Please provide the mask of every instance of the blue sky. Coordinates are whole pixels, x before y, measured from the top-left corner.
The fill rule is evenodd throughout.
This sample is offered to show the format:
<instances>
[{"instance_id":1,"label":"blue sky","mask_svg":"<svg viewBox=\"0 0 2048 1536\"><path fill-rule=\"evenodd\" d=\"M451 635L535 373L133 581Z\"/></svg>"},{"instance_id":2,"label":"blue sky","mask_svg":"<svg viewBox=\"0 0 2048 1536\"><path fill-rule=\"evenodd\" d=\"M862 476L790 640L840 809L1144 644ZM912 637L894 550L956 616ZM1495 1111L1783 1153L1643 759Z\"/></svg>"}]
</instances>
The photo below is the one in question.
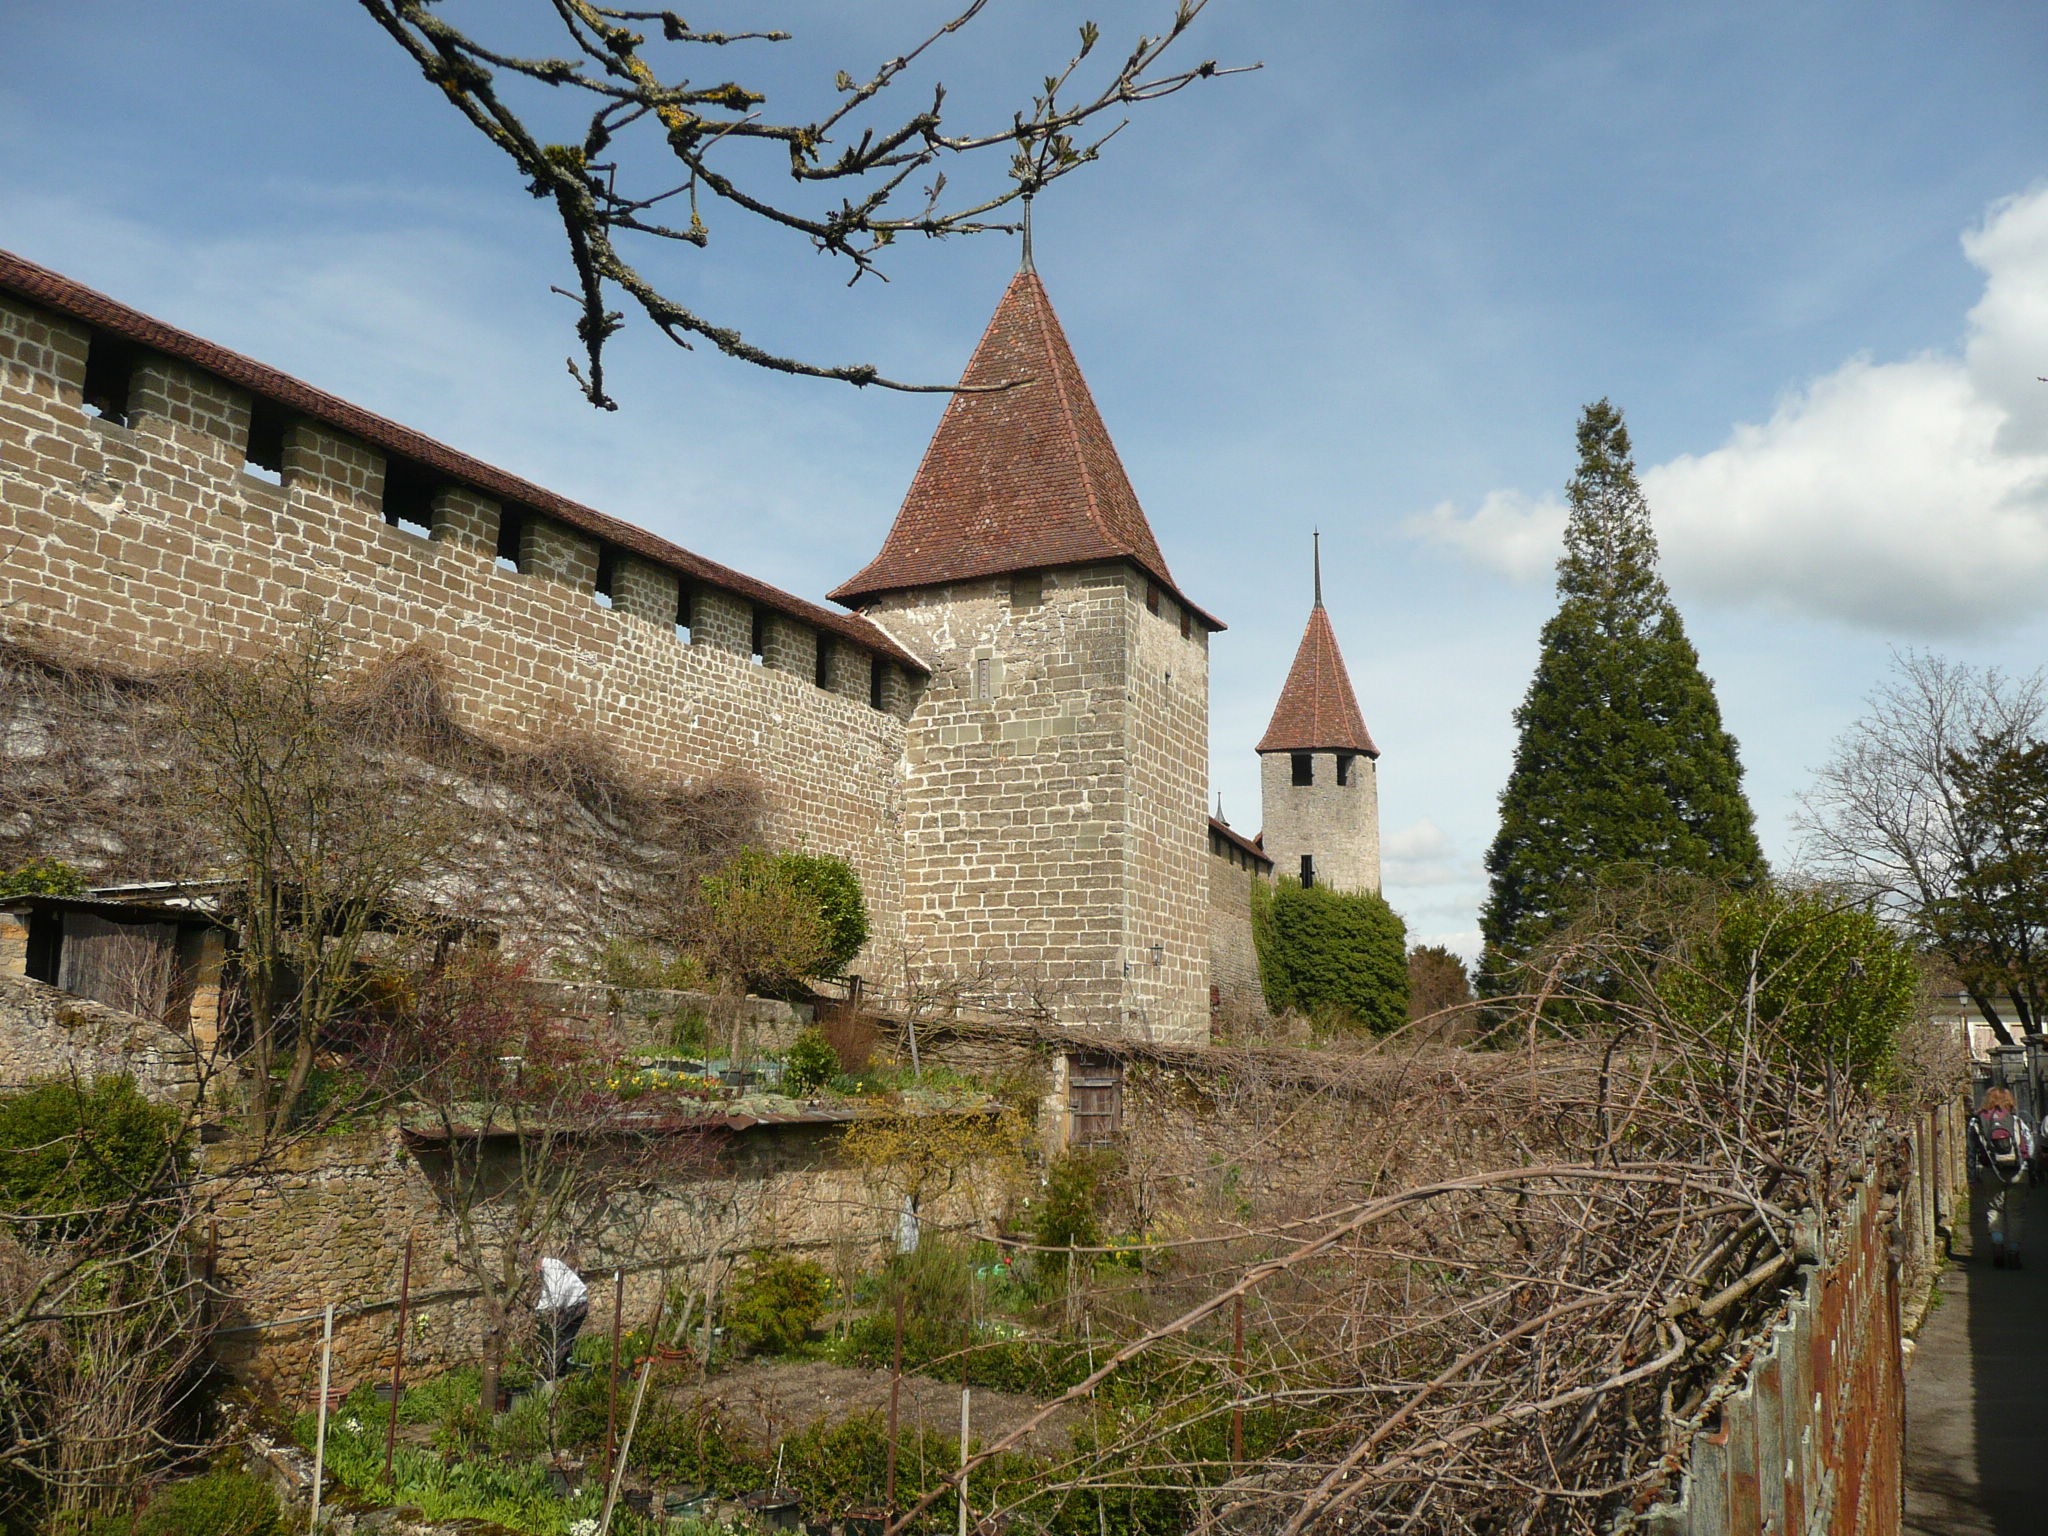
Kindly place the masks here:
<instances>
[{"instance_id":1,"label":"blue sky","mask_svg":"<svg viewBox=\"0 0 2048 1536\"><path fill-rule=\"evenodd\" d=\"M1255 741L1306 617L1308 529L1324 529L1328 603L1382 757L1388 892L1417 935L1470 948L1516 705L1532 671L1578 407L1605 394L1627 410L1676 594L1742 749L1767 851L1789 864L1795 798L1899 647L2031 669L2041 657L2048 546L2048 255L2048 25L2036 3L1294 3L1211 0L1188 53L1266 67L1141 110L1103 158L1040 200L1038 264L1173 568L1189 594L1232 625L1213 649L1214 781L1236 826L1257 827ZM571 315L547 289L566 274L544 213L352 3L90 1L74 7L0 6L0 245L808 597L821 595L873 554L937 418L939 401L773 377L635 336L614 357L615 415L585 407L564 372ZM678 293L767 346L943 381L962 365L1016 261L1001 237L901 248L884 283L847 288L819 256L722 218L709 251L649 259ZM1111 50L1164 17L1155 0L998 0L936 60L958 106L1000 121L1091 15ZM902 46L934 5L814 3L685 12L699 25L777 22L799 36L757 67L728 55L724 70L806 99Z\"/></svg>"}]
</instances>

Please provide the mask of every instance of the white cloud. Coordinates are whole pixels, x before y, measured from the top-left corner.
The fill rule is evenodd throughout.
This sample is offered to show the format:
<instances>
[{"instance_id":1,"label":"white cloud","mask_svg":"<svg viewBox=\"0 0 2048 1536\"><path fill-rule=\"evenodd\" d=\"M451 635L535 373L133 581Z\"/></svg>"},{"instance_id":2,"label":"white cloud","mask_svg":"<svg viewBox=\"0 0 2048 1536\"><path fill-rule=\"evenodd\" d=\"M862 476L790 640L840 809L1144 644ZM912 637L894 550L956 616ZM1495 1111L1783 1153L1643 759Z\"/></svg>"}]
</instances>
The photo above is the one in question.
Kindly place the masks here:
<instances>
[{"instance_id":1,"label":"white cloud","mask_svg":"<svg viewBox=\"0 0 2048 1536\"><path fill-rule=\"evenodd\" d=\"M1431 819L1426 817L1386 836L1382 843L1383 884L1406 890L1447 886L1467 886L1485 879L1480 861L1464 851Z\"/></svg>"},{"instance_id":2,"label":"white cloud","mask_svg":"<svg viewBox=\"0 0 2048 1536\"><path fill-rule=\"evenodd\" d=\"M2029 615L2048 572L2048 386L2036 378L2048 369L2048 186L1999 202L1962 241L1964 254L1986 274L1983 296L1967 317L1960 349L1885 363L1857 357L1784 397L1766 422L1739 424L1720 448L1650 467L1642 475L1671 577L1687 600L1764 606L1897 634L1932 637L1998 628ZM1539 575L1556 553L1563 511L1555 503L1497 490L1467 517L1446 505L1410 521L1416 535L1519 578Z\"/></svg>"},{"instance_id":3,"label":"white cloud","mask_svg":"<svg viewBox=\"0 0 2048 1536\"><path fill-rule=\"evenodd\" d=\"M1532 580L1550 572L1560 552L1566 509L1556 498L1535 499L1512 489L1489 492L1476 511L1466 517L1449 500L1408 519L1405 526L1413 536L1449 547L1470 560L1519 580Z\"/></svg>"}]
</instances>

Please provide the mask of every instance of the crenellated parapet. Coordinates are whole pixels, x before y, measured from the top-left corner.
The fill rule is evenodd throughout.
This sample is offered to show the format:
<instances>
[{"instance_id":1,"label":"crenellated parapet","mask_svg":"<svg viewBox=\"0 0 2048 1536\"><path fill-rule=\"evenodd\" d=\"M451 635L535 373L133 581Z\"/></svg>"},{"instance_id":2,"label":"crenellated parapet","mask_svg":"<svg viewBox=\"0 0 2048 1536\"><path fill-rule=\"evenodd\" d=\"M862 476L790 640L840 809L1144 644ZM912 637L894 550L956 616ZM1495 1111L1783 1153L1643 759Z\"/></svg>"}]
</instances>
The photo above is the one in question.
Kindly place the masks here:
<instances>
[{"instance_id":1,"label":"crenellated parapet","mask_svg":"<svg viewBox=\"0 0 2048 1536\"><path fill-rule=\"evenodd\" d=\"M863 874L883 944L897 937L902 864L900 763L906 722L926 682L924 664L870 621L820 607L526 481L11 256L0 254L0 614L47 649L148 666L195 653L268 648L289 634L308 606L335 615L356 661L419 645L440 657L451 700L476 726L526 738L576 731L607 744L629 768L685 781L738 769L764 784L775 838L847 856Z\"/></svg>"}]
</instances>

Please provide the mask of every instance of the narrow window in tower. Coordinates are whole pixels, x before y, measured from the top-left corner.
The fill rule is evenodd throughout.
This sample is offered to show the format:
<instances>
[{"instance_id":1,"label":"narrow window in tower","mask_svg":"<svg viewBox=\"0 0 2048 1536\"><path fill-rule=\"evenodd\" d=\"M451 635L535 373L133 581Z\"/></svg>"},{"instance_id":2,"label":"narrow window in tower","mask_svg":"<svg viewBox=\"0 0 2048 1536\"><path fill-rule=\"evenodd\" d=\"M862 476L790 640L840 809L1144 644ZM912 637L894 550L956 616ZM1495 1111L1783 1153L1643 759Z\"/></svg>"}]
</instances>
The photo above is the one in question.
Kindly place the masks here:
<instances>
[{"instance_id":1,"label":"narrow window in tower","mask_svg":"<svg viewBox=\"0 0 2048 1536\"><path fill-rule=\"evenodd\" d=\"M1292 784L1297 787L1310 786L1314 784L1313 755L1309 753L1294 753L1291 760L1292 776Z\"/></svg>"},{"instance_id":2,"label":"narrow window in tower","mask_svg":"<svg viewBox=\"0 0 2048 1536\"><path fill-rule=\"evenodd\" d=\"M987 657L974 658L972 672L972 695L975 700L985 702L992 698L992 659Z\"/></svg>"},{"instance_id":3,"label":"narrow window in tower","mask_svg":"<svg viewBox=\"0 0 2048 1536\"><path fill-rule=\"evenodd\" d=\"M1353 760L1354 754L1338 754L1336 758L1335 781L1339 787L1348 786L1351 782Z\"/></svg>"},{"instance_id":4,"label":"narrow window in tower","mask_svg":"<svg viewBox=\"0 0 2048 1536\"><path fill-rule=\"evenodd\" d=\"M886 664L879 656L870 656L870 685L869 694L871 707L880 710L885 708L885 692Z\"/></svg>"},{"instance_id":5,"label":"narrow window in tower","mask_svg":"<svg viewBox=\"0 0 2048 1536\"><path fill-rule=\"evenodd\" d=\"M1192 632L1192 617L1191 610L1183 603L1179 608L1180 634L1183 639L1191 638Z\"/></svg>"},{"instance_id":6,"label":"narrow window in tower","mask_svg":"<svg viewBox=\"0 0 2048 1536\"><path fill-rule=\"evenodd\" d=\"M816 637L816 655L814 677L815 685L822 689L829 689L831 680L831 668L833 652L833 640L828 636L820 632Z\"/></svg>"},{"instance_id":7,"label":"narrow window in tower","mask_svg":"<svg viewBox=\"0 0 2048 1536\"><path fill-rule=\"evenodd\" d=\"M615 583L617 574L615 557L610 550L601 547L593 587L593 600L601 607L612 610L616 605Z\"/></svg>"},{"instance_id":8,"label":"narrow window in tower","mask_svg":"<svg viewBox=\"0 0 2048 1536\"><path fill-rule=\"evenodd\" d=\"M1314 860L1312 854L1302 854L1299 860L1299 876L1301 885L1306 889L1314 887L1315 881Z\"/></svg>"},{"instance_id":9,"label":"narrow window in tower","mask_svg":"<svg viewBox=\"0 0 2048 1536\"><path fill-rule=\"evenodd\" d=\"M750 653L752 662L759 664L765 662L765 648L767 623L765 615L761 609L755 607L751 614Z\"/></svg>"},{"instance_id":10,"label":"narrow window in tower","mask_svg":"<svg viewBox=\"0 0 2048 1536\"><path fill-rule=\"evenodd\" d=\"M1146 605L1148 612L1157 615L1160 611L1160 592L1156 583L1147 582Z\"/></svg>"},{"instance_id":11,"label":"narrow window in tower","mask_svg":"<svg viewBox=\"0 0 2048 1536\"><path fill-rule=\"evenodd\" d=\"M677 607L674 623L676 637L682 644L693 644L693 614L692 589L688 583L679 581Z\"/></svg>"}]
</instances>

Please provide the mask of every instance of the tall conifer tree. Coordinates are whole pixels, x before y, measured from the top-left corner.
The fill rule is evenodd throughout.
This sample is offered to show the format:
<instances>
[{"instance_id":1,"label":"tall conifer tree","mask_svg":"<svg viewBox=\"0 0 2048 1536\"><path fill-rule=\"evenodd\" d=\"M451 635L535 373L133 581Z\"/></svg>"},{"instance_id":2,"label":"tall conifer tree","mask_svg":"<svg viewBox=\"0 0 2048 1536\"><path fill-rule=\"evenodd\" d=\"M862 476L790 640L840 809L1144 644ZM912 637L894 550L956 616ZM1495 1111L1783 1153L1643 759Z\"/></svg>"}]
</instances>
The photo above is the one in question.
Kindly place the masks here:
<instances>
[{"instance_id":1,"label":"tall conifer tree","mask_svg":"<svg viewBox=\"0 0 2048 1536\"><path fill-rule=\"evenodd\" d=\"M1501 798L1501 826L1486 859L1492 887L1481 917L1489 990L1505 989L1505 971L1563 924L1605 870L1624 864L1693 872L1741 885L1766 873L1733 739L1723 728L1716 700L1657 567L1657 549L1620 411L1604 400L1586 408L1578 428L1579 465L1567 491L1570 509L1558 574L1559 609L1544 627L1538 668L1515 718L1520 738L1512 772Z\"/></svg>"}]
</instances>

